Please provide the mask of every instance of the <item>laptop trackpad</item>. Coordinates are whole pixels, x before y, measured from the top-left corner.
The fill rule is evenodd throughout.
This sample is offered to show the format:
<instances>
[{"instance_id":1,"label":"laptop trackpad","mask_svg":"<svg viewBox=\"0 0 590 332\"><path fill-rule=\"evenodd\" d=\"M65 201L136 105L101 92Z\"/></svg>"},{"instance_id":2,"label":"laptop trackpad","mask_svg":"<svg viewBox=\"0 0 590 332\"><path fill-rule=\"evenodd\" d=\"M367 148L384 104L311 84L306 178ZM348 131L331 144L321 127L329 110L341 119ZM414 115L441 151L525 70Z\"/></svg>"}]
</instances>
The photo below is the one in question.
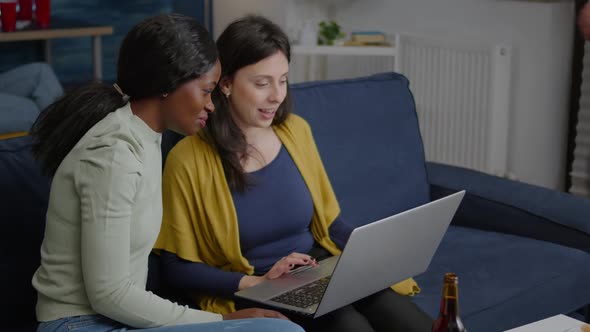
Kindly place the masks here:
<instances>
[{"instance_id":1,"label":"laptop trackpad","mask_svg":"<svg viewBox=\"0 0 590 332\"><path fill-rule=\"evenodd\" d=\"M299 272L295 271L292 273L286 274L277 279L267 280L256 286L237 292L236 295L240 297L258 301L265 301L276 296L327 276L331 275L340 256L334 256L321 261L319 266L314 268L304 269Z\"/></svg>"}]
</instances>

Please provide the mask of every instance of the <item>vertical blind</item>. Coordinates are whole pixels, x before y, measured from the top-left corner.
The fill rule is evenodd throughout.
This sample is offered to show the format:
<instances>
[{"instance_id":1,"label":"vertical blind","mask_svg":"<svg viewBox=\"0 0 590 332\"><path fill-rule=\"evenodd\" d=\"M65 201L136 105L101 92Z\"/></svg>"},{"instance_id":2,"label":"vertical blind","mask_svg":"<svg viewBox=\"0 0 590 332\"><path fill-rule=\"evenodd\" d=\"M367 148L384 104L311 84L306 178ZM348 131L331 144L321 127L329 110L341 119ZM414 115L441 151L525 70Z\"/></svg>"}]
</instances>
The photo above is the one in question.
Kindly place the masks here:
<instances>
[{"instance_id":1,"label":"vertical blind","mask_svg":"<svg viewBox=\"0 0 590 332\"><path fill-rule=\"evenodd\" d=\"M590 197L590 42L586 42L584 46L584 51L582 79L582 83L580 91L579 109L576 130L574 156L571 169L571 186L568 190L574 194Z\"/></svg>"}]
</instances>

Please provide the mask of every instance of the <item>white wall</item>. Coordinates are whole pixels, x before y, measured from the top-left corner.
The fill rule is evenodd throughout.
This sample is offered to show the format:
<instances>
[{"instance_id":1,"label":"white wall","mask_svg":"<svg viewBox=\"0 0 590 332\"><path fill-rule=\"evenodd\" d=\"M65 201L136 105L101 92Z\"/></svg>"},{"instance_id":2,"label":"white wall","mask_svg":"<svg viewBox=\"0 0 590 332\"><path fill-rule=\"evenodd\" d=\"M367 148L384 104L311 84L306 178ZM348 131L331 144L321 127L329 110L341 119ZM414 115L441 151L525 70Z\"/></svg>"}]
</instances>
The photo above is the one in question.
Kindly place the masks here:
<instances>
[{"instance_id":1,"label":"white wall","mask_svg":"<svg viewBox=\"0 0 590 332\"><path fill-rule=\"evenodd\" d=\"M213 32L216 39L219 36L225 27L234 20L246 14L258 14L263 15L278 23L283 24L285 19L285 14L283 10L284 6L284 0L212 0L213 8Z\"/></svg>"},{"instance_id":2,"label":"white wall","mask_svg":"<svg viewBox=\"0 0 590 332\"><path fill-rule=\"evenodd\" d=\"M302 23L306 20L311 20L317 22L324 19L330 7L323 6L325 2L314 0L214 0L213 3L214 22L213 31L215 38L219 36L225 27L234 20L246 14L258 14L263 15L281 25L289 35L292 32L289 27L301 28ZM334 0L337 1L357 1L355 0Z\"/></svg>"},{"instance_id":3,"label":"white wall","mask_svg":"<svg viewBox=\"0 0 590 332\"><path fill-rule=\"evenodd\" d=\"M509 170L523 181L552 188L562 188L565 167L568 105L574 13L574 1L550 2L475 0L448 0L444 1L430 0L366 0L353 3L338 11L335 19L349 29L380 29L384 31L414 33L432 36L456 37L461 40L472 40L513 45L515 53L513 79L511 128L509 140L511 148L509 158Z\"/></svg>"},{"instance_id":4,"label":"white wall","mask_svg":"<svg viewBox=\"0 0 590 332\"><path fill-rule=\"evenodd\" d=\"M568 103L574 15L574 0L551 1L483 0L331 0L332 3L340 4L331 14L346 30L363 29L378 29L391 33L399 32L432 36L455 37L459 40L471 40L492 43L506 43L513 46L515 56L513 66L512 117L511 115L509 169L518 179L526 182L562 190L566 156ZM246 13L255 12L265 15L283 25L293 16L286 15L283 10L288 0L215 0L214 4L215 34L219 32L229 21ZM290 0L304 4L309 0Z\"/></svg>"}]
</instances>

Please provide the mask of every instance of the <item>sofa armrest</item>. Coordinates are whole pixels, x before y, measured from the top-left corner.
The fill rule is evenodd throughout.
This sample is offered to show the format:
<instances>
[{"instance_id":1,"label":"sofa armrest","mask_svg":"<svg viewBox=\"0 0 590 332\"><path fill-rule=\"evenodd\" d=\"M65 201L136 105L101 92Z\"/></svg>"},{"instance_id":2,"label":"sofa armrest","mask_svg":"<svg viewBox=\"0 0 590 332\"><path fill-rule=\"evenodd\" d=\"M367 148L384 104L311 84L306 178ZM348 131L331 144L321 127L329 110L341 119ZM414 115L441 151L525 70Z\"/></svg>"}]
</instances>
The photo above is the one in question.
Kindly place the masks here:
<instances>
[{"instance_id":1,"label":"sofa armrest","mask_svg":"<svg viewBox=\"0 0 590 332\"><path fill-rule=\"evenodd\" d=\"M467 193L453 220L453 224L463 226L524 236L584 250L590 253L590 200L565 193L486 174L476 171L458 167L434 163L427 163L427 170L433 199L441 197L457 191L465 189Z\"/></svg>"}]
</instances>

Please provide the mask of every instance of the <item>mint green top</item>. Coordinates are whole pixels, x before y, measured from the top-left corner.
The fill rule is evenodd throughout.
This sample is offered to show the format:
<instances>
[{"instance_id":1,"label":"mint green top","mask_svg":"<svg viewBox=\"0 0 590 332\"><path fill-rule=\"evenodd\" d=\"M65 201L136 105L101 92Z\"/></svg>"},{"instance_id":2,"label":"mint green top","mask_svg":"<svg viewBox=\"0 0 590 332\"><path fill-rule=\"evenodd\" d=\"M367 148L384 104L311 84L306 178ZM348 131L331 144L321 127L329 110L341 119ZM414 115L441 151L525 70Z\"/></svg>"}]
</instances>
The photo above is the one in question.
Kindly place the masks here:
<instances>
[{"instance_id":1,"label":"mint green top","mask_svg":"<svg viewBox=\"0 0 590 332\"><path fill-rule=\"evenodd\" d=\"M52 182L46 221L45 237L41 249L41 265L34 275L32 282L38 292L37 313L38 321L49 321L65 317L94 314L98 313L132 327L147 328L168 325L218 321L222 319L221 315L190 309L161 298L145 290L148 268L148 257L159 233L162 217L161 176L161 134L155 132L133 113L128 104L109 115L89 130L66 157L57 170Z\"/></svg>"}]
</instances>

